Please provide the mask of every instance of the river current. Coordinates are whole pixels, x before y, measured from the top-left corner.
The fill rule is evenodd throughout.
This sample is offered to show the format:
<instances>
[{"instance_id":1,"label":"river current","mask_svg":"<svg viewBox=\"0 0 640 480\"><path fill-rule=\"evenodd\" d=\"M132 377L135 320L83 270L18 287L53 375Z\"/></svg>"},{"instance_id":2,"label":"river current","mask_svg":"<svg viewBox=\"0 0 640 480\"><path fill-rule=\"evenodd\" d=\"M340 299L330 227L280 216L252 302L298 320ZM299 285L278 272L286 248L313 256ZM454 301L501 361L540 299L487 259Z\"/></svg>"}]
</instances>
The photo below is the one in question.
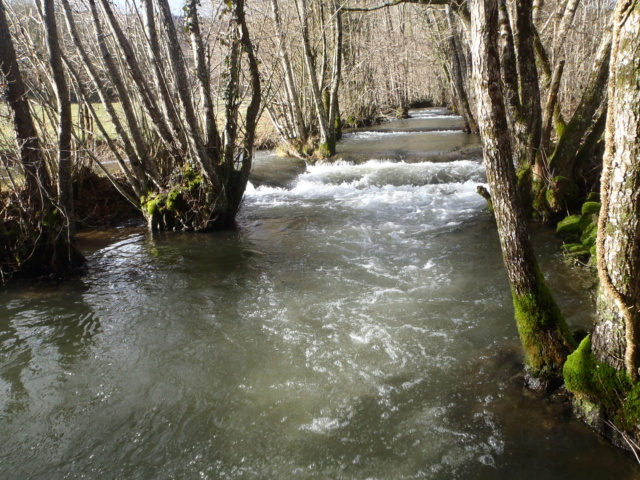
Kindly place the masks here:
<instances>
[{"instance_id":1,"label":"river current","mask_svg":"<svg viewBox=\"0 0 640 480\"><path fill-rule=\"evenodd\" d=\"M249 186L236 231L211 234L151 234L139 229L121 229L83 240L90 264L84 277L57 285L15 283L0 292L0 479L443 479L638 479L638 467L626 453L612 447L571 416L567 405L556 399L542 399L526 392L520 385L521 355L494 222L475 186L485 181L477 139L460 132L460 119L439 108L412 112L414 118L347 134L339 147L340 162L309 167L299 175L272 154L258 157L254 184ZM589 327L593 305L576 273L562 262L557 241L546 228L531 226L541 265L572 327Z\"/></svg>"}]
</instances>

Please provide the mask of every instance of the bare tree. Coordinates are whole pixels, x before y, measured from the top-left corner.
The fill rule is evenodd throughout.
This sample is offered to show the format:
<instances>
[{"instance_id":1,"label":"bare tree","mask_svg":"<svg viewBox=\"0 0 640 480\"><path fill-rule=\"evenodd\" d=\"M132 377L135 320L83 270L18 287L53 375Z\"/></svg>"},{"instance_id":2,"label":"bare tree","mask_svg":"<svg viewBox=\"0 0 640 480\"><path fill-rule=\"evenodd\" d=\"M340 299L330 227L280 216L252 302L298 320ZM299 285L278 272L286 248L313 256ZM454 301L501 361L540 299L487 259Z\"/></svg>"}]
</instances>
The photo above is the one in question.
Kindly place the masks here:
<instances>
[{"instance_id":1,"label":"bare tree","mask_svg":"<svg viewBox=\"0 0 640 480\"><path fill-rule=\"evenodd\" d=\"M202 30L202 20L196 0L185 3L184 27L191 45L191 52L183 50L183 40L167 0L159 0L155 3L145 2L142 16L121 16L107 0L88 0L101 66L87 48L92 44L89 38L80 34L68 0L62 0L69 31L77 53L113 124L128 160L118 161L138 198L137 202L152 229L170 229L209 230L233 226L245 190L252 161L256 126L260 108L260 81L257 62L246 24L243 0L235 0L224 7L216 26L220 33L224 84L217 92L211 79L211 46ZM120 103L119 112L105 91L105 76L113 87ZM120 146L110 138L107 143L118 158ZM149 82L144 74L143 64L151 67L153 82ZM132 31L142 39L144 45L136 44L130 36ZM216 104L215 94L225 98L222 108ZM127 24L129 18L139 18L139 23ZM198 104L203 105L203 116L199 115ZM112 34L107 36L105 24Z\"/></svg>"},{"instance_id":2,"label":"bare tree","mask_svg":"<svg viewBox=\"0 0 640 480\"><path fill-rule=\"evenodd\" d=\"M500 76L500 59L498 49L498 0L480 0L473 3L471 14L472 53L473 63L473 80L478 106L478 118L484 153L484 159L503 255L504 263L511 288L515 311L516 322L524 350L526 364L532 374L541 377L558 375L567 355L573 350L573 339L564 319L549 290L539 269L528 233L525 215L519 200L517 185Z\"/></svg>"},{"instance_id":3,"label":"bare tree","mask_svg":"<svg viewBox=\"0 0 640 480\"><path fill-rule=\"evenodd\" d=\"M4 1L0 1L0 59L0 70L6 81L4 93L11 111L24 182L24 190L13 192L17 199L17 213L3 220L15 223L20 232L12 244L3 248L2 257L3 270L12 270L31 275L54 274L65 274L79 266L84 259L74 246L70 170L70 159L71 141L69 132L70 120L69 98L63 71L61 67L55 20L52 20L53 4L44 4L44 17L47 30L47 42L50 54L50 63L56 81L55 85L58 96L59 114L57 120L59 127L59 147L57 171L60 179L57 194L46 166L37 132L30 109L28 93L22 78L7 19Z\"/></svg>"}]
</instances>

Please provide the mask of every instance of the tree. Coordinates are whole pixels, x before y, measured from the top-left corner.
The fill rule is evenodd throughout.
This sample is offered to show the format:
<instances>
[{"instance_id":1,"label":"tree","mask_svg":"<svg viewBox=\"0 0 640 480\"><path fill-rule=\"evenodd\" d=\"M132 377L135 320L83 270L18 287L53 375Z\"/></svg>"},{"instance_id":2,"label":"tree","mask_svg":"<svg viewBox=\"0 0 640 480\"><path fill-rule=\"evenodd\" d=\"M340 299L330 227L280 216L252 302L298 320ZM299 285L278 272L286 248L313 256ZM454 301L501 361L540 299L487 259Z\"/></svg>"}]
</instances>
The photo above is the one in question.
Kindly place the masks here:
<instances>
[{"instance_id":1,"label":"tree","mask_svg":"<svg viewBox=\"0 0 640 480\"><path fill-rule=\"evenodd\" d=\"M46 0L43 4L42 14L47 32L46 40L49 52L49 62L53 75L59 110L58 115L59 134L57 171L58 175L58 188L56 192L43 155L40 142L30 109L28 92L23 81L12 40L3 0L0 0L0 42L3 46L0 50L0 70L6 81L4 95L11 111L24 183L23 191L14 191L17 201L11 210L7 209L0 230L7 239L12 238L11 242L3 248L0 270L12 270L31 275L56 275L65 274L79 266L83 261L83 257L76 248L73 233L73 213L70 174L70 161L71 151L69 95L61 65L56 25L52 0Z\"/></svg>"},{"instance_id":2,"label":"tree","mask_svg":"<svg viewBox=\"0 0 640 480\"><path fill-rule=\"evenodd\" d=\"M636 0L619 0L614 13L610 69L608 88L608 116L606 128L606 145L601 186L602 205L599 218L597 237L597 263L600 282L598 296L596 325L591 337L586 338L575 353L569 357L564 372L567 388L573 392L580 403L596 404L600 426L615 424L615 428L633 436L637 443L640 433L640 386L638 382L640 327L640 141L640 60L636 53L640 43L640 2Z\"/></svg>"},{"instance_id":3,"label":"tree","mask_svg":"<svg viewBox=\"0 0 640 480\"><path fill-rule=\"evenodd\" d=\"M296 84L288 50L286 44L284 32L277 0L271 0L272 15L277 37L277 48L281 63L283 72L285 88L285 95L287 107L285 116L287 123L290 127L281 133L281 135L287 143L295 142L294 150L302 150L307 143L308 137L308 128L304 118L299 91ZM275 119L275 114L271 117Z\"/></svg>"},{"instance_id":4,"label":"tree","mask_svg":"<svg viewBox=\"0 0 640 480\"><path fill-rule=\"evenodd\" d=\"M538 377L552 377L559 374L566 358L574 346L572 335L539 269L528 233L526 219L519 198L500 75L501 68L498 47L498 0L479 0L473 3L471 10L471 23L473 78L478 112L477 116L483 147L485 165L502 249L503 259L512 293L516 322L524 350L525 362L531 374Z\"/></svg>"},{"instance_id":5,"label":"tree","mask_svg":"<svg viewBox=\"0 0 640 480\"><path fill-rule=\"evenodd\" d=\"M340 85L342 73L342 43L343 39L342 22L342 8L336 0L332 2L331 15L333 19L334 43L334 48L330 82L327 90L323 91L324 74L321 74L319 79L311 43L309 28L309 11L306 0L296 0L297 11L300 24L300 31L304 52L304 58L309 81L311 88L311 96L315 107L320 138L319 152L322 157L334 155L336 150L336 118L339 118L338 97L338 90ZM325 69L323 64L320 69Z\"/></svg>"},{"instance_id":6,"label":"tree","mask_svg":"<svg viewBox=\"0 0 640 480\"><path fill-rule=\"evenodd\" d=\"M52 73L54 89L58 111L58 147L57 172L58 180L57 184L58 204L65 230L72 236L75 228L72 182L71 178L72 156L72 126L71 103L69 88L62 60L62 53L59 42L54 0L41 0L40 9L44 24L49 55L49 63Z\"/></svg>"},{"instance_id":7,"label":"tree","mask_svg":"<svg viewBox=\"0 0 640 480\"><path fill-rule=\"evenodd\" d=\"M261 88L257 61L246 23L243 0L235 0L224 5L218 17L206 19L210 27L221 29L218 37L221 57L220 90L215 92L211 76L211 44L206 42L197 0L188 0L185 5L184 30L189 38L194 68L189 67L176 23L167 0L156 0L157 13L151 0L144 3L142 25L129 26L108 0L89 0L90 13L102 67L88 49L89 39L80 35L68 0L62 0L69 32L77 53L114 126L121 147L110 137L107 142L137 197L136 201L152 229L182 229L202 231L233 227L246 187L253 157L253 146L260 107ZM111 99L105 92L105 78L113 86L122 114L118 113ZM90 108L97 126L109 137L94 110ZM153 83L145 75L145 65L151 66ZM135 41L131 28L145 30ZM223 99L221 108L217 106L214 97L216 93ZM82 92L83 87L76 72L76 88ZM126 152L127 162L120 156L120 147Z\"/></svg>"}]
</instances>

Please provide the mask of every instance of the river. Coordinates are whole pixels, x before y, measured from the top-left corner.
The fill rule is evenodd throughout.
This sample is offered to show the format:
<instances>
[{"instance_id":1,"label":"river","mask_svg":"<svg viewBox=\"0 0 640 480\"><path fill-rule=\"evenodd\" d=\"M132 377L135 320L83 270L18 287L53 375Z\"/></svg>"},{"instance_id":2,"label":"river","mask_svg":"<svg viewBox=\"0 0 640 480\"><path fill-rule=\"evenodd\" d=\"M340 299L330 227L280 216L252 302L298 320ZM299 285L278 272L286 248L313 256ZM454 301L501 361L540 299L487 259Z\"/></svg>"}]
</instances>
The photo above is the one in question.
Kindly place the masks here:
<instances>
[{"instance_id":1,"label":"river","mask_svg":"<svg viewBox=\"0 0 640 480\"><path fill-rule=\"evenodd\" d=\"M140 229L121 229L83 239L90 266L82 278L59 284L14 283L0 293L0 479L443 479L637 479L640 471L628 454L611 446L570 415L568 405L556 399L542 399L522 389L519 379L521 355L494 222L475 187L485 181L476 138L460 133L460 119L439 108L413 112L414 118L347 134L339 147L340 162L304 168L265 153L257 158L253 185L249 187L236 231L204 235L175 233L151 235ZM589 327L593 305L575 271L563 264L553 232L534 225L532 232L543 269L572 327Z\"/></svg>"}]
</instances>

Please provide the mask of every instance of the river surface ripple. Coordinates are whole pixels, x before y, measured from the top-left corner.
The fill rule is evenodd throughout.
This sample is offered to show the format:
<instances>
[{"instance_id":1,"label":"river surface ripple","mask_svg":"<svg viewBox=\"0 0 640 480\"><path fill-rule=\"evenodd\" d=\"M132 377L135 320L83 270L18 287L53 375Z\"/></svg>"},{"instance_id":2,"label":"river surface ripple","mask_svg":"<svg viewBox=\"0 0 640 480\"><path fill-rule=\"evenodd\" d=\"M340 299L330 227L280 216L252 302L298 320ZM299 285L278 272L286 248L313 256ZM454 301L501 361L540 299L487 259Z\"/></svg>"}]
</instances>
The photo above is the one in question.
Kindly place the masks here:
<instances>
[{"instance_id":1,"label":"river surface ripple","mask_svg":"<svg viewBox=\"0 0 640 480\"><path fill-rule=\"evenodd\" d=\"M101 244L87 244L90 270L83 278L55 286L14 284L0 293L0 478L7 479L528 479L636 479L638 470L630 458L571 417L565 405L531 396L514 379L521 369L517 334L494 223L475 187L485 181L475 139L458 132L460 120L439 109L414 112L415 118L364 132L349 132L340 147L341 162L311 167L283 187L268 183L249 187L237 231L209 235L158 234L121 229ZM574 273L563 264L553 234L538 226L533 232L544 270L572 326L588 327L593 306ZM263 154L256 163L264 168L282 161Z\"/></svg>"}]
</instances>

